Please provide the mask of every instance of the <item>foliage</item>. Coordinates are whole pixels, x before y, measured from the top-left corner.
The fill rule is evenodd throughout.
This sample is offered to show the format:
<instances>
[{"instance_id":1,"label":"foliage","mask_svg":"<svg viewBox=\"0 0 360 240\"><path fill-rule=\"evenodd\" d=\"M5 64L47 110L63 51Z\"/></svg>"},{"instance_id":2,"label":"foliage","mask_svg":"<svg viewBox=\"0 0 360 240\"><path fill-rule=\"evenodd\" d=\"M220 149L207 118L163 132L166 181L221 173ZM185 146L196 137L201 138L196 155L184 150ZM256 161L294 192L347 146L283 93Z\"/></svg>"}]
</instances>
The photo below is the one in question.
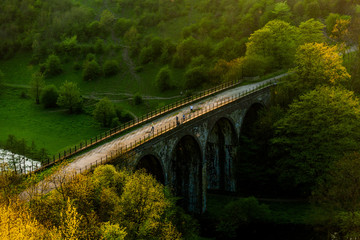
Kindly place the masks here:
<instances>
[{"instance_id":1,"label":"foliage","mask_svg":"<svg viewBox=\"0 0 360 240\"><path fill-rule=\"evenodd\" d=\"M16 173L13 169L9 168L9 165L5 163L1 163L0 166L1 173L0 175L0 208L2 207L1 205L4 204L9 204L16 194L18 194L20 184L21 184L23 180L23 176L20 175Z\"/></svg>"},{"instance_id":2,"label":"foliage","mask_svg":"<svg viewBox=\"0 0 360 240\"><path fill-rule=\"evenodd\" d=\"M219 42L215 47L214 51L214 55L219 58L228 61L237 58L241 56L245 53L245 44L244 39L241 41L236 41L232 38L226 37L223 41Z\"/></svg>"},{"instance_id":3,"label":"foliage","mask_svg":"<svg viewBox=\"0 0 360 240\"><path fill-rule=\"evenodd\" d=\"M228 81L237 80L241 79L243 77L243 73L244 57L240 58L238 58L231 60L233 61L228 62L222 59L218 60L216 64L214 66L209 72L209 76L212 80L212 82L216 83L220 83L224 81Z\"/></svg>"},{"instance_id":4,"label":"foliage","mask_svg":"<svg viewBox=\"0 0 360 240\"><path fill-rule=\"evenodd\" d=\"M190 63L191 59L196 56L201 55L207 56L208 55L210 51L210 47L207 41L199 41L192 37L188 37L190 38L185 39L177 45L176 50L176 54L174 55L173 64L176 67L183 67Z\"/></svg>"},{"instance_id":5,"label":"foliage","mask_svg":"<svg viewBox=\"0 0 360 240\"><path fill-rule=\"evenodd\" d=\"M318 43L325 42L325 37L323 31L325 27L325 25L319 21L315 20L312 18L305 22L301 22L299 26L300 36L302 45L303 44L305 43L316 42Z\"/></svg>"},{"instance_id":6,"label":"foliage","mask_svg":"<svg viewBox=\"0 0 360 240\"><path fill-rule=\"evenodd\" d=\"M246 56L250 56L257 55L265 57L270 57L274 59L273 68L287 67L292 65L294 56L298 45L298 39L299 35L296 27L292 26L288 23L278 20L274 20L269 22L262 28L254 32L249 38L247 45Z\"/></svg>"},{"instance_id":7,"label":"foliage","mask_svg":"<svg viewBox=\"0 0 360 240\"><path fill-rule=\"evenodd\" d=\"M183 229L187 236L191 236L190 231L195 230L191 225L191 218L176 207L172 197L166 189L151 176L143 172L130 173L124 170L118 171L112 165L98 166L91 175L77 175L74 179L71 174L58 175L50 180L56 185L56 190L47 197L33 199L31 207L37 220L50 226L57 226L63 237L74 237L84 239L104 238L109 239L180 239L181 235L177 228ZM190 229L184 229L186 225Z\"/></svg>"},{"instance_id":8,"label":"foliage","mask_svg":"<svg viewBox=\"0 0 360 240\"><path fill-rule=\"evenodd\" d=\"M118 61L114 60L106 60L103 66L103 71L105 76L108 77L116 75L119 71L120 70Z\"/></svg>"},{"instance_id":9,"label":"foliage","mask_svg":"<svg viewBox=\"0 0 360 240\"><path fill-rule=\"evenodd\" d=\"M48 77L55 76L63 72L63 71L60 59L59 57L53 54L51 56L50 54L45 63L45 70L44 74Z\"/></svg>"},{"instance_id":10,"label":"foliage","mask_svg":"<svg viewBox=\"0 0 360 240\"><path fill-rule=\"evenodd\" d=\"M115 24L114 28L116 32L119 36L123 36L126 31L133 25L132 20L124 18L118 18Z\"/></svg>"},{"instance_id":11,"label":"foliage","mask_svg":"<svg viewBox=\"0 0 360 240\"><path fill-rule=\"evenodd\" d=\"M353 213L358 211L360 204L360 190L358 187L358 183L360 180L360 170L357 166L359 165L360 161L360 154L356 152L346 154L344 157L337 160L332 163L324 177L320 179L316 188L313 193L313 199L318 203L324 204L329 209L334 209Z\"/></svg>"},{"instance_id":12,"label":"foliage","mask_svg":"<svg viewBox=\"0 0 360 240\"><path fill-rule=\"evenodd\" d=\"M350 78L350 76L347 72L345 67L342 64L342 58L337 51L337 47L335 46L332 47L328 46L324 43L308 43L299 47L296 54L295 59L295 71L299 77L299 81L295 83L299 88L304 89L311 89L320 84L333 85L339 85L347 83Z\"/></svg>"},{"instance_id":13,"label":"foliage","mask_svg":"<svg viewBox=\"0 0 360 240\"><path fill-rule=\"evenodd\" d=\"M350 239L353 237L359 236L360 232L360 214L358 210L360 203L360 192L358 187L358 183L360 180L360 174L358 166L360 162L360 154L357 152L353 152L345 155L344 157L338 160L333 163L324 177L318 183L316 188L313 193L313 199L316 203L320 203L325 209L330 209L327 222L335 224L339 228L341 233L346 239ZM331 229L331 225L327 227L333 231L337 231L337 229Z\"/></svg>"},{"instance_id":14,"label":"foliage","mask_svg":"<svg viewBox=\"0 0 360 240\"><path fill-rule=\"evenodd\" d=\"M0 238L5 240L6 239L10 240L11 239L61 239L59 232L55 229L47 229L36 220L32 216L27 208L23 206L18 202L10 202L10 204L0 204L0 216L1 214L0 223Z\"/></svg>"},{"instance_id":15,"label":"foliage","mask_svg":"<svg viewBox=\"0 0 360 240\"><path fill-rule=\"evenodd\" d=\"M337 19L332 31L330 37L336 40L341 41L343 42L349 38L349 27L351 22L350 19L343 19L339 18L341 19Z\"/></svg>"},{"instance_id":16,"label":"foliage","mask_svg":"<svg viewBox=\"0 0 360 240\"><path fill-rule=\"evenodd\" d=\"M37 72L33 74L32 77L30 84L30 92L31 94L35 99L36 104L40 104L40 98L44 85L45 85L44 78L43 74L39 72Z\"/></svg>"},{"instance_id":17,"label":"foliage","mask_svg":"<svg viewBox=\"0 0 360 240\"><path fill-rule=\"evenodd\" d=\"M158 73L156 77L156 84L160 91L165 91L170 89L171 87L171 83L172 79L171 76L171 72L168 66L164 66L166 67L161 68Z\"/></svg>"},{"instance_id":18,"label":"foliage","mask_svg":"<svg viewBox=\"0 0 360 240\"><path fill-rule=\"evenodd\" d=\"M77 234L82 217L77 211L72 202L71 204L70 198L68 198L66 203L66 207L60 213L61 225L59 226L59 230L62 236L62 238L67 239L78 239L78 238Z\"/></svg>"},{"instance_id":19,"label":"foliage","mask_svg":"<svg viewBox=\"0 0 360 240\"><path fill-rule=\"evenodd\" d=\"M186 71L185 76L185 83L184 85L185 89L192 89L200 87L202 84L206 82L207 78L207 71L205 67L203 66L196 66L198 67L191 68Z\"/></svg>"},{"instance_id":20,"label":"foliage","mask_svg":"<svg viewBox=\"0 0 360 240\"><path fill-rule=\"evenodd\" d=\"M102 72L101 68L95 59L94 59L90 61L86 61L84 65L83 72L83 80L88 81L92 81L97 80L100 76L101 78Z\"/></svg>"},{"instance_id":21,"label":"foliage","mask_svg":"<svg viewBox=\"0 0 360 240\"><path fill-rule=\"evenodd\" d=\"M58 91L55 85L49 85L45 87L43 89L40 97L41 101L45 108L52 108L57 106L57 102L58 96L59 96Z\"/></svg>"},{"instance_id":22,"label":"foliage","mask_svg":"<svg viewBox=\"0 0 360 240\"><path fill-rule=\"evenodd\" d=\"M289 107L289 109L285 116L276 123L276 136L272 141L276 157L278 161L279 174L283 184L292 187L303 187L303 191L308 192L314 185L319 177L322 177L329 167L332 162L342 157L343 153L358 150L359 146L358 140L360 135L359 128L360 109L359 101L352 92L340 88L323 86L309 92L301 96L299 100L295 100Z\"/></svg>"},{"instance_id":23,"label":"foliage","mask_svg":"<svg viewBox=\"0 0 360 240\"><path fill-rule=\"evenodd\" d=\"M144 173L137 172L128 177L123 190L118 207L115 210L113 220L118 221L120 225L125 226L130 238L135 239L145 239L156 235L165 237L169 234L174 239L180 239L180 235L171 223L172 222L162 222L162 219L165 213L166 209L170 207L170 203L166 198L161 186L154 178Z\"/></svg>"},{"instance_id":24,"label":"foliage","mask_svg":"<svg viewBox=\"0 0 360 240\"><path fill-rule=\"evenodd\" d=\"M77 35L75 35L69 38L66 38L61 42L59 48L60 46L60 52L67 55L74 56L78 53L79 48L77 40Z\"/></svg>"},{"instance_id":25,"label":"foliage","mask_svg":"<svg viewBox=\"0 0 360 240\"><path fill-rule=\"evenodd\" d=\"M79 88L78 88L76 83L66 81L60 88L59 91L59 96L57 100L57 103L60 107L67 108L71 114L82 109L82 99L81 97Z\"/></svg>"},{"instance_id":26,"label":"foliage","mask_svg":"<svg viewBox=\"0 0 360 240\"><path fill-rule=\"evenodd\" d=\"M102 235L104 239L111 240L124 240L127 234L125 228L122 228L118 225L120 224L112 224L109 222L107 222L101 225L101 235Z\"/></svg>"},{"instance_id":27,"label":"foliage","mask_svg":"<svg viewBox=\"0 0 360 240\"><path fill-rule=\"evenodd\" d=\"M102 99L96 104L95 110L93 111L93 115L96 121L97 121L104 127L108 127L111 125L112 121L112 120L115 116L115 111L113 103L107 98L106 97Z\"/></svg>"},{"instance_id":28,"label":"foliage","mask_svg":"<svg viewBox=\"0 0 360 240\"><path fill-rule=\"evenodd\" d=\"M225 206L221 217L220 218L220 222L217 227L217 231L221 232L227 237L235 237L237 229L242 225L246 225L247 224L261 221L268 218L270 215L270 210L267 205L260 204L257 199L253 197L248 197L250 198L245 198L234 201L229 203Z\"/></svg>"},{"instance_id":29,"label":"foliage","mask_svg":"<svg viewBox=\"0 0 360 240\"><path fill-rule=\"evenodd\" d=\"M123 111L121 108L117 107L115 109L116 115L119 121L122 122L127 122L133 120L133 116L127 112Z\"/></svg>"},{"instance_id":30,"label":"foliage","mask_svg":"<svg viewBox=\"0 0 360 240\"><path fill-rule=\"evenodd\" d=\"M3 145L0 145L2 149L8 150L13 153L19 154L35 160L44 161L48 159L48 153L46 149L42 148L38 149L34 141L31 142L31 146L24 138L20 139L17 138L13 135L8 135L7 139Z\"/></svg>"},{"instance_id":31,"label":"foliage","mask_svg":"<svg viewBox=\"0 0 360 240\"><path fill-rule=\"evenodd\" d=\"M265 73L266 73L270 72L273 59L272 57L266 57L258 55L247 55L243 60L242 67L241 65L242 75L244 77L252 77L261 76Z\"/></svg>"},{"instance_id":32,"label":"foliage","mask_svg":"<svg viewBox=\"0 0 360 240\"><path fill-rule=\"evenodd\" d=\"M134 102L135 105L139 105L143 103L143 99L141 95L138 93L136 93L133 98Z\"/></svg>"},{"instance_id":33,"label":"foliage","mask_svg":"<svg viewBox=\"0 0 360 240\"><path fill-rule=\"evenodd\" d=\"M281 20L283 21L290 22L290 19L292 15L291 10L289 6L286 1L284 2L279 2L275 4L274 9L272 12L273 16L274 14L275 19Z\"/></svg>"}]
</instances>

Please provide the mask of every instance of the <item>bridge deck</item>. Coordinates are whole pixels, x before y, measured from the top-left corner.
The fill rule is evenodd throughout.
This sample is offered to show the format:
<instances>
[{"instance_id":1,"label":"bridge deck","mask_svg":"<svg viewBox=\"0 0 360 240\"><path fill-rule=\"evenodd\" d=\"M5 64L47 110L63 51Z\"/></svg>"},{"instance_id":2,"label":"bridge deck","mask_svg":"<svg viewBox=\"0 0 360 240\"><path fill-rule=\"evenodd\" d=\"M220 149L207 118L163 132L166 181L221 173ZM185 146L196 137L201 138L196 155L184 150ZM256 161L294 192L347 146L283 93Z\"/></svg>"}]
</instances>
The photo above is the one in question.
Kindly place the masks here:
<instances>
[{"instance_id":1,"label":"bridge deck","mask_svg":"<svg viewBox=\"0 0 360 240\"><path fill-rule=\"evenodd\" d=\"M70 163L59 171L57 178L61 177L62 173L68 173L77 174L96 165L103 163L117 153L126 151L130 149L141 142L166 132L166 129L177 127L176 120L177 118L180 124L190 121L205 112L210 110L211 111L224 104L230 103L231 99L235 99L243 93L252 90L283 77L287 75L287 73L256 83L237 87L224 91L195 103L192 106L193 110L191 110L189 106L181 108L173 112L166 114L150 123L144 125L133 131L95 148L77 157ZM47 182L46 184L44 181L38 186L37 192L43 192L45 187L47 192L55 188L55 184ZM26 192L21 193L22 198L28 198Z\"/></svg>"},{"instance_id":2,"label":"bridge deck","mask_svg":"<svg viewBox=\"0 0 360 240\"><path fill-rule=\"evenodd\" d=\"M71 163L66 167L68 171L73 171L78 172L85 169L85 167L89 168L91 165L95 165L115 154L116 151L128 149L130 146L134 146L135 143L152 136L164 131L167 128L176 126L176 117L181 125L184 121L184 116L186 121L193 117L200 109L204 109L213 106L223 99L228 99L231 97L250 90L275 80L285 76L287 74L283 74L276 77L268 79L264 81L248 85L236 87L220 93L193 104L193 111L188 107L181 108L174 112L165 115L155 120L151 123L146 124L135 130L127 134L117 138L79 156ZM152 125L154 130L152 132Z\"/></svg>"}]
</instances>

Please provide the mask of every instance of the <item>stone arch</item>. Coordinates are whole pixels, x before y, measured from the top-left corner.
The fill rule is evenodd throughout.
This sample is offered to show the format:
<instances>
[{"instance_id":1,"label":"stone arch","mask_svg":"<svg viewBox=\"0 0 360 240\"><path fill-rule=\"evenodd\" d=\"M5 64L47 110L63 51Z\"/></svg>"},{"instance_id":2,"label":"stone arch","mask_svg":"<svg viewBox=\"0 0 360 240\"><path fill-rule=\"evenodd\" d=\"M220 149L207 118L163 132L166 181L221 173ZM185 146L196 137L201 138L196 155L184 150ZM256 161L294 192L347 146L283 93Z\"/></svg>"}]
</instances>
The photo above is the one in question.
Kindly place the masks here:
<instances>
[{"instance_id":1,"label":"stone arch","mask_svg":"<svg viewBox=\"0 0 360 240\"><path fill-rule=\"evenodd\" d=\"M251 132L254 123L258 118L259 110L260 110L265 107L262 103L256 102L257 103L253 103L247 110L243 119L241 126L240 132L240 136L245 135L243 136L247 136L252 133Z\"/></svg>"},{"instance_id":2,"label":"stone arch","mask_svg":"<svg viewBox=\"0 0 360 240\"><path fill-rule=\"evenodd\" d=\"M137 163L135 167L136 170L143 169L145 169L146 172L154 176L158 182L159 182L165 185L165 177L163 169L163 167L160 160L155 156L152 154L149 154L142 156Z\"/></svg>"},{"instance_id":3,"label":"stone arch","mask_svg":"<svg viewBox=\"0 0 360 240\"><path fill-rule=\"evenodd\" d=\"M262 154L266 154L266 148L259 144L257 135L255 131L255 123L258 119L260 110L265 107L262 103L256 102L251 105L247 110L243 118L241 126L239 138L238 155L237 165L235 167L237 177L236 182L238 192L245 195L257 193L261 188L261 192L264 192L265 182L262 177L267 170L263 168L264 164L263 160L267 158Z\"/></svg>"},{"instance_id":4,"label":"stone arch","mask_svg":"<svg viewBox=\"0 0 360 240\"><path fill-rule=\"evenodd\" d=\"M237 134L234 125L231 120L225 117L221 117L221 118L217 120L210 130L206 143L206 148L205 153L207 173L207 189L210 190L231 191L235 191L235 181L233 171L233 165L236 158L236 150L238 142Z\"/></svg>"},{"instance_id":5,"label":"stone arch","mask_svg":"<svg viewBox=\"0 0 360 240\"><path fill-rule=\"evenodd\" d=\"M191 212L197 213L201 213L202 209L202 162L202 156L200 144L198 142L192 135L186 135L181 137L175 146L173 151L170 165L170 169L171 183L176 195L182 198L177 202L184 208Z\"/></svg>"}]
</instances>

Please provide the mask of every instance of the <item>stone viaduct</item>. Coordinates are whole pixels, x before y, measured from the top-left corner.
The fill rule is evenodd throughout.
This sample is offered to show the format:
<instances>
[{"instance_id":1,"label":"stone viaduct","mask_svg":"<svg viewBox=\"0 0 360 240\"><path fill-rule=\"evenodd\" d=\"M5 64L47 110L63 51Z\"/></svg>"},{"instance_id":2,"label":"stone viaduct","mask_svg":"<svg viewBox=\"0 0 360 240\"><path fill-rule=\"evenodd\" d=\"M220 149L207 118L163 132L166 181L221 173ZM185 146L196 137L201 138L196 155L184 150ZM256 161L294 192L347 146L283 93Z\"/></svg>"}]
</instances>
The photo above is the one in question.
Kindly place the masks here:
<instances>
[{"instance_id":1,"label":"stone viaduct","mask_svg":"<svg viewBox=\"0 0 360 240\"><path fill-rule=\"evenodd\" d=\"M234 192L237 190L236 183L236 177L232 168L237 161L241 161L241 156L238 156L239 140L241 135L254 120L257 116L258 110L270 103L271 94L270 87L267 87L243 97L233 102L216 109L183 124L145 143L134 149L130 164L137 169L145 168L148 172L152 174L161 182L173 189L176 195L180 197L180 204L189 211L195 213L200 213L206 210L206 193L210 190L230 192Z\"/></svg>"}]
</instances>

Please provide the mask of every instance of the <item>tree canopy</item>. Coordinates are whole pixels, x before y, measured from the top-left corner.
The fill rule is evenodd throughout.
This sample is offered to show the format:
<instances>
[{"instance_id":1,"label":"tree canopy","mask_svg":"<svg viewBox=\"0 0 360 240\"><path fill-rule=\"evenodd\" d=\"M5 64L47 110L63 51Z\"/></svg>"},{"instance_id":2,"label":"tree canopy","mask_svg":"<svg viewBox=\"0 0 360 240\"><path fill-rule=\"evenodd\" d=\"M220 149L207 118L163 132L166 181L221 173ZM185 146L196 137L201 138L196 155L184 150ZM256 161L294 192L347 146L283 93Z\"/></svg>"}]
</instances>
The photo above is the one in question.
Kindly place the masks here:
<instances>
[{"instance_id":1,"label":"tree canopy","mask_svg":"<svg viewBox=\"0 0 360 240\"><path fill-rule=\"evenodd\" d=\"M247 45L246 55L249 56L254 55L258 55L266 57L271 57L273 60L274 67L283 67L292 65L294 55L296 51L298 44L299 33L296 27L292 26L288 23L280 20L273 20L268 22L264 27L254 32L249 38Z\"/></svg>"},{"instance_id":2,"label":"tree canopy","mask_svg":"<svg viewBox=\"0 0 360 240\"><path fill-rule=\"evenodd\" d=\"M343 153L358 150L360 145L360 106L359 99L355 97L353 92L338 87L322 86L300 96L300 100L295 100L289 107L288 111L283 118L276 123L275 138L272 139L275 155L279 158L278 165L281 178L292 186L299 186L304 185L308 187L313 187L318 177L322 176L329 166L331 162L342 157Z\"/></svg>"},{"instance_id":3,"label":"tree canopy","mask_svg":"<svg viewBox=\"0 0 360 240\"><path fill-rule=\"evenodd\" d=\"M311 89L320 84L331 85L339 85L347 83L349 81L350 77L346 69L342 64L343 61L342 58L338 52L336 46L329 46L324 43L307 43L299 47L295 56L295 71L299 77L299 82L298 80L297 86L304 89Z\"/></svg>"},{"instance_id":4,"label":"tree canopy","mask_svg":"<svg viewBox=\"0 0 360 240\"><path fill-rule=\"evenodd\" d=\"M81 109L82 99L81 97L79 88L78 88L76 83L66 81L60 88L59 91L59 96L57 100L57 105L68 109L70 113L75 113L73 112Z\"/></svg>"},{"instance_id":5,"label":"tree canopy","mask_svg":"<svg viewBox=\"0 0 360 240\"><path fill-rule=\"evenodd\" d=\"M93 112L94 117L101 125L105 127L109 127L111 124L113 119L116 115L115 113L115 109L113 103L106 97L102 99L96 104L95 110Z\"/></svg>"}]
</instances>

